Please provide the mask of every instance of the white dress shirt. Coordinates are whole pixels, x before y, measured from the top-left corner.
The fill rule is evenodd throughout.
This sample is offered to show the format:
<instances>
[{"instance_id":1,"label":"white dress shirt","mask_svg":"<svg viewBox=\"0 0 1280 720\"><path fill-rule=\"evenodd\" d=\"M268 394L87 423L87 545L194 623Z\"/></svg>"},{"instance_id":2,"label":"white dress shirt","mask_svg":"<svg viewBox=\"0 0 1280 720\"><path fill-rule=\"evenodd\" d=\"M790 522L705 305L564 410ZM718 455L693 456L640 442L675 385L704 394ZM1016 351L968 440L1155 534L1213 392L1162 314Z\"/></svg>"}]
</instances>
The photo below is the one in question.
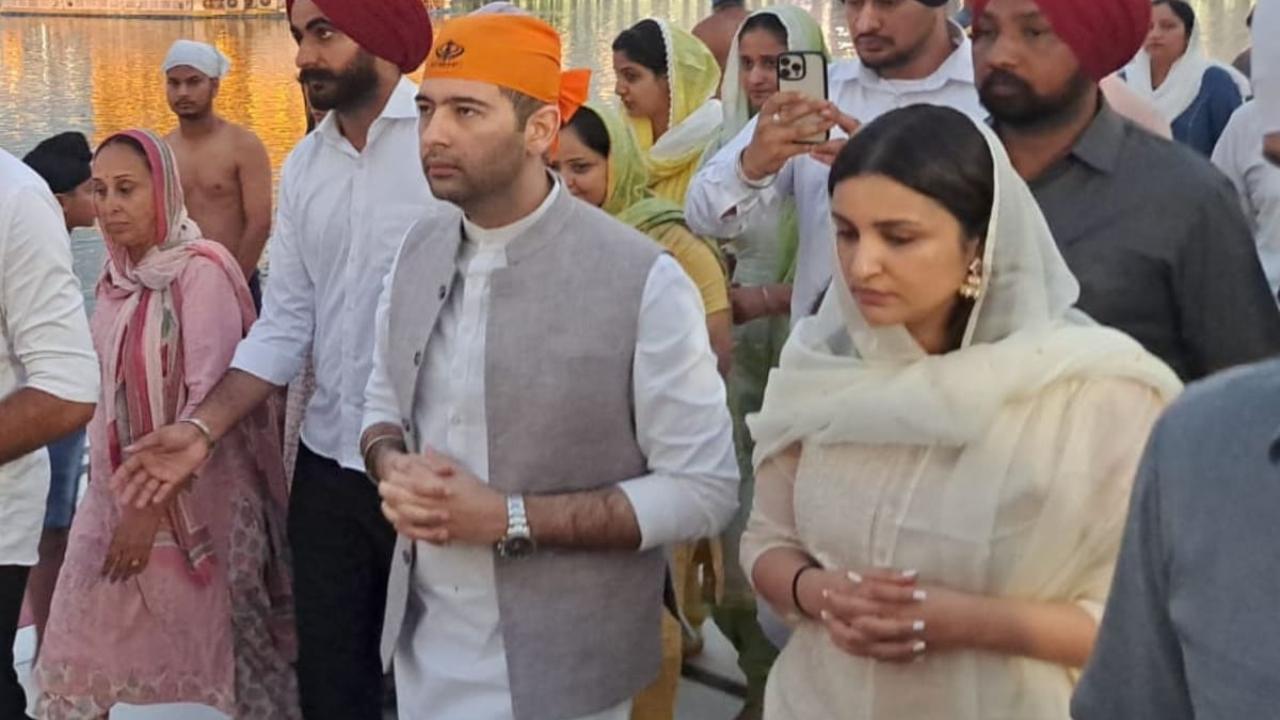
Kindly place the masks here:
<instances>
[{"instance_id":1,"label":"white dress shirt","mask_svg":"<svg viewBox=\"0 0 1280 720\"><path fill-rule=\"evenodd\" d=\"M313 451L350 469L365 472L358 448L365 389L372 366L375 313L384 278L408 229L434 201L420 164L415 86L402 79L369 131L366 147L359 153L341 133L333 112L292 151L282 170L277 215L269 245L270 273L266 287L263 313L235 354L232 366L279 386L286 385L299 374L309 352L314 362L316 389L306 411L301 440Z\"/></svg>"},{"instance_id":2,"label":"white dress shirt","mask_svg":"<svg viewBox=\"0 0 1280 720\"><path fill-rule=\"evenodd\" d=\"M1268 161L1263 155L1262 148L1265 133L1261 105L1256 101L1250 101L1234 113L1220 138L1212 157L1213 162L1232 182L1239 194L1243 210L1253 229L1260 259L1273 295L1280 291L1280 168Z\"/></svg>"},{"instance_id":3,"label":"white dress shirt","mask_svg":"<svg viewBox=\"0 0 1280 720\"><path fill-rule=\"evenodd\" d=\"M75 276L63 212L43 179L20 161L0 149L0 400L25 387L39 390L65 401L94 404L98 401L100 373L85 314L81 287ZM0 565L35 565L50 480L50 465L44 448L0 466Z\"/></svg>"},{"instance_id":4,"label":"white dress shirt","mask_svg":"<svg viewBox=\"0 0 1280 720\"><path fill-rule=\"evenodd\" d=\"M736 510L737 474L723 384L717 374L698 291L673 259L664 255L653 265L644 290L635 355L634 389L637 436L653 474L620 483L639 521L645 549L719 533ZM513 716L491 547L437 546L418 542L410 603L426 610L408 618L395 657L400 707L413 707L416 720L500 720ZM425 444L451 457L487 482L489 449L485 396L485 338L490 306L490 279L494 271L507 266L506 246L540 218L563 190L558 183L538 211L511 226L487 231L466 221L457 263L458 273L429 341L414 404L414 416ZM388 293L384 293L378 312L378 349L366 403L365 425L401 422L398 407L385 367ZM629 701L579 720L626 720L630 715ZM688 427L708 428L692 435Z\"/></svg>"},{"instance_id":5,"label":"white dress shirt","mask_svg":"<svg viewBox=\"0 0 1280 720\"><path fill-rule=\"evenodd\" d=\"M721 238L732 238L778 213L782 197L795 198L799 239L792 302L792 322L809 314L831 277L834 234L827 185L830 167L806 155L790 159L764 190L753 189L740 179L737 167L739 155L750 144L757 126L755 118L695 175L686 197L686 221L696 233ZM978 119L986 118L974 84L971 44L958 27L952 27L957 48L933 74L920 80L889 80L881 77L855 59L834 63L829 70L830 99L843 112L865 124L894 109L916 104L947 105ZM839 128L834 128L833 137L841 136Z\"/></svg>"}]
</instances>

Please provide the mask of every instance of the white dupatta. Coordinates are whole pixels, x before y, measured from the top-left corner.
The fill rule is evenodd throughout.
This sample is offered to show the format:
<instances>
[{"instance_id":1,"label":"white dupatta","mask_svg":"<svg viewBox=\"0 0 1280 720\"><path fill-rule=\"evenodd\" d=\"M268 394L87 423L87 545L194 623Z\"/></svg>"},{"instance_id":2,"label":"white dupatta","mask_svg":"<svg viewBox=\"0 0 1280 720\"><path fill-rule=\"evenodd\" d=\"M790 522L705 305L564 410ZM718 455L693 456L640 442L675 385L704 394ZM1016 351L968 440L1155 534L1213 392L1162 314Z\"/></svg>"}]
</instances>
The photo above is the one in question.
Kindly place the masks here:
<instances>
[{"instance_id":1,"label":"white dupatta","mask_svg":"<svg viewBox=\"0 0 1280 720\"><path fill-rule=\"evenodd\" d=\"M1251 85L1248 79L1231 65L1219 62L1206 56L1203 50L1199 24L1191 34L1186 52L1174 63L1165 79L1158 88L1154 87L1151 72L1151 58L1145 49L1140 51L1124 72L1128 85L1143 97L1149 99L1165 119L1172 123L1188 109L1199 94L1205 73L1211 68L1220 68L1229 74L1239 89L1242 98L1249 98L1252 93Z\"/></svg>"},{"instance_id":2,"label":"white dupatta","mask_svg":"<svg viewBox=\"0 0 1280 720\"><path fill-rule=\"evenodd\" d=\"M818 314L799 322L783 351L780 366L770 375L762 411L747 420L756 445L755 466L796 442L962 446L983 440L999 412L1010 402L1031 397L1050 384L1066 379L1102 376L1135 379L1171 399L1182 387L1173 372L1125 334L1099 326L1074 308L1080 289L1062 257L1033 195L1013 168L998 137L982 123L975 123L991 150L995 169L995 199L985 244L983 292L971 313L960 349L940 355L927 355L903 326L873 327L866 321L838 271Z\"/></svg>"}]
</instances>

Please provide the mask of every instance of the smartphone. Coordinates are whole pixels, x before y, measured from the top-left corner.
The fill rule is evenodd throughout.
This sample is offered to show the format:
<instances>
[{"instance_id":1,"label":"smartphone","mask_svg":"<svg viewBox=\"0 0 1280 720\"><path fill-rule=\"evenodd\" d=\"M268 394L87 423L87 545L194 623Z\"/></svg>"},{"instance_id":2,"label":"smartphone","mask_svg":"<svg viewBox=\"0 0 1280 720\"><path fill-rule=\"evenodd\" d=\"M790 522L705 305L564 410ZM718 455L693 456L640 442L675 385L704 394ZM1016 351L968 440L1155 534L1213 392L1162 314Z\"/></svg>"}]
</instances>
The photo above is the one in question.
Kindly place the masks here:
<instances>
[{"instance_id":1,"label":"smartphone","mask_svg":"<svg viewBox=\"0 0 1280 720\"><path fill-rule=\"evenodd\" d=\"M789 51L778 54L777 73L780 91L796 92L809 98L822 101L828 100L828 83L827 58L823 53L815 51ZM828 141L830 133L826 131L806 138L804 142L814 144L820 144Z\"/></svg>"}]
</instances>

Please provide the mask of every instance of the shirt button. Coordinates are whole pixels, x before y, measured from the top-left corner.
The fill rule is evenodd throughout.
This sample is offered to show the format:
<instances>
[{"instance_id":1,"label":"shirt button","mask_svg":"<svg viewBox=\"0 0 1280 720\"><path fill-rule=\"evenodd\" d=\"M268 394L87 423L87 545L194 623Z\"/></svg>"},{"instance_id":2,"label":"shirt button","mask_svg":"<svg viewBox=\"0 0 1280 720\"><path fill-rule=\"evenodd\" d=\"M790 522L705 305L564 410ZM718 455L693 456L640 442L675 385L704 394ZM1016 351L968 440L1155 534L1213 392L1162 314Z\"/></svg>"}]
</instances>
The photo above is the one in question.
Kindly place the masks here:
<instances>
[{"instance_id":1,"label":"shirt button","mask_svg":"<svg viewBox=\"0 0 1280 720\"><path fill-rule=\"evenodd\" d=\"M402 422L403 428L405 432L411 432L411 424L409 420L405 419Z\"/></svg>"},{"instance_id":2,"label":"shirt button","mask_svg":"<svg viewBox=\"0 0 1280 720\"><path fill-rule=\"evenodd\" d=\"M451 416L451 425L457 426L461 424L461 419L459 415L455 414Z\"/></svg>"},{"instance_id":3,"label":"shirt button","mask_svg":"<svg viewBox=\"0 0 1280 720\"><path fill-rule=\"evenodd\" d=\"M447 292L447 286L441 285L438 290L438 298L442 300L446 298Z\"/></svg>"},{"instance_id":4,"label":"shirt button","mask_svg":"<svg viewBox=\"0 0 1280 720\"><path fill-rule=\"evenodd\" d=\"M407 565L411 564L412 556L410 550L406 549L402 551L402 559L404 564Z\"/></svg>"},{"instance_id":5,"label":"shirt button","mask_svg":"<svg viewBox=\"0 0 1280 720\"><path fill-rule=\"evenodd\" d=\"M413 363L416 366L420 366L422 359L423 352L419 351L414 354Z\"/></svg>"}]
</instances>

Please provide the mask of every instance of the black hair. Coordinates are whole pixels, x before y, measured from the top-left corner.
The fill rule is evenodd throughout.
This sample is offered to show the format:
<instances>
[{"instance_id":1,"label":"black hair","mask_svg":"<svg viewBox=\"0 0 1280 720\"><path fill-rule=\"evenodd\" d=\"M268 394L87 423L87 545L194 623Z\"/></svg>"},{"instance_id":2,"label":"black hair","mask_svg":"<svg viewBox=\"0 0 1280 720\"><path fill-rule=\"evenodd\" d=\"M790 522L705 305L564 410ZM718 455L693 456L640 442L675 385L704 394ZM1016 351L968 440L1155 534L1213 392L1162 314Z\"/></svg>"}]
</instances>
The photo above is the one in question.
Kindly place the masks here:
<instances>
[{"instance_id":1,"label":"black hair","mask_svg":"<svg viewBox=\"0 0 1280 720\"><path fill-rule=\"evenodd\" d=\"M523 131L532 115L547 104L542 101L517 90L501 87L499 92L512 103L517 123L517 130Z\"/></svg>"},{"instance_id":2,"label":"black hair","mask_svg":"<svg viewBox=\"0 0 1280 720\"><path fill-rule=\"evenodd\" d=\"M580 107L570 120L565 126L573 130L588 148L606 158L610 156L611 146L611 141L606 127L603 120L598 113L588 107Z\"/></svg>"},{"instance_id":3,"label":"black hair","mask_svg":"<svg viewBox=\"0 0 1280 720\"><path fill-rule=\"evenodd\" d=\"M1154 0L1153 7L1163 5L1167 5L1183 24L1188 38L1194 30L1196 22L1196 14L1194 8L1184 0Z\"/></svg>"},{"instance_id":4,"label":"black hair","mask_svg":"<svg viewBox=\"0 0 1280 720\"><path fill-rule=\"evenodd\" d=\"M612 51L621 52L631 61L648 69L661 78L668 74L668 60L666 46L661 28L657 22L651 19L646 19L641 21L619 34L612 44Z\"/></svg>"},{"instance_id":5,"label":"black hair","mask_svg":"<svg viewBox=\"0 0 1280 720\"><path fill-rule=\"evenodd\" d=\"M49 138L41 142L23 158L24 162L41 176L56 195L70 192L90 178L92 174L90 164L93 156L85 136L78 132L64 132Z\"/></svg>"},{"instance_id":6,"label":"black hair","mask_svg":"<svg viewBox=\"0 0 1280 720\"><path fill-rule=\"evenodd\" d=\"M776 15L771 13L760 13L751 16L744 22L738 34L739 38L751 31L761 30L771 33L784 47L788 45L788 33L786 27Z\"/></svg>"},{"instance_id":7,"label":"black hair","mask_svg":"<svg viewBox=\"0 0 1280 720\"><path fill-rule=\"evenodd\" d=\"M978 239L980 258L989 226L995 193L994 162L986 140L970 119L955 109L931 105L915 105L888 112L859 130L840 152L833 164L829 178L829 193L844 180L865 175L882 175L938 202L957 219L967 237ZM972 301L963 298L955 307L947 326L948 347L954 349L960 346L973 305Z\"/></svg>"},{"instance_id":8,"label":"black hair","mask_svg":"<svg viewBox=\"0 0 1280 720\"><path fill-rule=\"evenodd\" d=\"M841 182L852 177L875 174L887 177L940 203L958 220L968 236L982 238L987 231L994 199L994 163L987 142L981 133L965 115L951 108L931 105L915 105L889 112L861 129L845 146L834 161L829 178L829 193Z\"/></svg>"}]
</instances>

